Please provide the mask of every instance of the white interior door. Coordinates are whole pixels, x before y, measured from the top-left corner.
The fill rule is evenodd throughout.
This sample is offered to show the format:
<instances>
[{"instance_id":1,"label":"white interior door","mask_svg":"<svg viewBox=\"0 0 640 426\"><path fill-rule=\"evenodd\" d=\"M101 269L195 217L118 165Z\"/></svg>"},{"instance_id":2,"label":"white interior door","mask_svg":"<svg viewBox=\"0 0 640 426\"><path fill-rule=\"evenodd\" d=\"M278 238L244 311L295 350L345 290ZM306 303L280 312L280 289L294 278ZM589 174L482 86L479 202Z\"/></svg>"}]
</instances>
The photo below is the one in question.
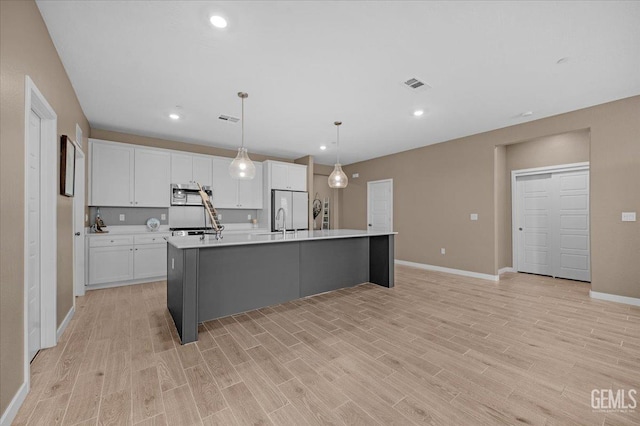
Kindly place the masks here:
<instances>
[{"instance_id":1,"label":"white interior door","mask_svg":"<svg viewBox=\"0 0 640 426\"><path fill-rule=\"evenodd\" d=\"M557 180L555 187L557 191L559 213L558 234L558 241L559 253L558 258L559 264L556 276L564 278L586 281L590 281L589 218L589 170L570 172L553 175Z\"/></svg>"},{"instance_id":2,"label":"white interior door","mask_svg":"<svg viewBox=\"0 0 640 426\"><path fill-rule=\"evenodd\" d=\"M393 181L390 179L387 180L373 181L367 183L367 202L368 230L378 232L388 232L392 231L393 225Z\"/></svg>"},{"instance_id":3,"label":"white interior door","mask_svg":"<svg viewBox=\"0 0 640 426\"><path fill-rule=\"evenodd\" d=\"M75 175L75 187L73 203L74 215L73 223L74 225L74 287L76 296L81 296L85 294L85 225L84 217L85 217L85 159L83 152L76 148Z\"/></svg>"},{"instance_id":4,"label":"white interior door","mask_svg":"<svg viewBox=\"0 0 640 426\"><path fill-rule=\"evenodd\" d=\"M514 231L517 241L517 271L590 282L589 217L589 170L578 170L517 177L515 205L518 220L514 223Z\"/></svg>"},{"instance_id":5,"label":"white interior door","mask_svg":"<svg viewBox=\"0 0 640 426\"><path fill-rule=\"evenodd\" d=\"M518 271L546 275L553 275L550 256L551 236L551 188L552 174L542 174L541 175L525 176L517 178L518 208L519 215L518 228Z\"/></svg>"},{"instance_id":6,"label":"white interior door","mask_svg":"<svg viewBox=\"0 0 640 426\"><path fill-rule=\"evenodd\" d=\"M28 249L28 266L27 270L28 296L28 342L29 360L32 360L41 347L41 268L41 237L40 221L41 217L40 194L41 190L40 156L41 142L41 118L31 110L29 120L28 166L27 196L28 200L28 235L27 239Z\"/></svg>"}]
</instances>

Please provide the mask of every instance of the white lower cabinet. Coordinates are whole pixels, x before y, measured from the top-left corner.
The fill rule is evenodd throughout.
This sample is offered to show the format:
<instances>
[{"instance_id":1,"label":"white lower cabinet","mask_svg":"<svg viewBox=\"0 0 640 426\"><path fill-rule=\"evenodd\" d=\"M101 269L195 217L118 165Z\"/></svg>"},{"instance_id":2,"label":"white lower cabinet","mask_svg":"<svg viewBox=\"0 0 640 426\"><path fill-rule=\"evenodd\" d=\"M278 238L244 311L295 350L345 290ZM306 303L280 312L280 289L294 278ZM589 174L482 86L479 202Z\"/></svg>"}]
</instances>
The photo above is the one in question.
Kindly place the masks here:
<instances>
[{"instance_id":1,"label":"white lower cabinet","mask_svg":"<svg viewBox=\"0 0 640 426\"><path fill-rule=\"evenodd\" d=\"M161 237L152 237L145 235L137 235L133 237L135 242L134 251L134 279L161 277L166 276L167 272L167 245L165 240Z\"/></svg>"},{"instance_id":2,"label":"white lower cabinet","mask_svg":"<svg viewBox=\"0 0 640 426\"><path fill-rule=\"evenodd\" d=\"M166 279L166 254L167 250L164 238L168 233L156 234L105 236L89 236L88 255L88 286L121 283L131 281Z\"/></svg>"}]
</instances>

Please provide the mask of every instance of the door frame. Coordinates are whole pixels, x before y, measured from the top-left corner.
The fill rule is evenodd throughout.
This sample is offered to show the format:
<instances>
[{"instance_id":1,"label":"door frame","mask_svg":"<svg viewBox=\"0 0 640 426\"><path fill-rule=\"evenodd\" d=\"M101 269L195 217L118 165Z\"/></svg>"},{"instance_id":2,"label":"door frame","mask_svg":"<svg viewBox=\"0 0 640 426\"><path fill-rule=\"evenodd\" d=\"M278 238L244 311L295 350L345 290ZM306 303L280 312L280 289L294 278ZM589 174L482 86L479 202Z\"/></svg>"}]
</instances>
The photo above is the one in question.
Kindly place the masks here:
<instances>
[{"instance_id":1,"label":"door frame","mask_svg":"<svg viewBox=\"0 0 640 426\"><path fill-rule=\"evenodd\" d=\"M85 233L83 232L80 239L74 235L78 226L77 219L80 212L80 217L85 218L85 197L86 189L84 185L86 172L85 154L82 150L80 142L76 142L76 159L75 183L74 187L77 189L79 182L83 183L81 197L76 190L73 199L73 252L73 270L74 296L83 296L85 295L86 271L80 277L77 270L77 257L80 252L85 256ZM82 173L78 173L79 168L77 164L81 164ZM82 222L82 228L86 228L84 219ZM86 255L84 263L86 269ZM75 305L75 297L74 298L74 307Z\"/></svg>"},{"instance_id":2,"label":"door frame","mask_svg":"<svg viewBox=\"0 0 640 426\"><path fill-rule=\"evenodd\" d=\"M391 227L390 231L393 231L394 224L393 217L393 213L394 209L393 204L393 181L394 180L391 178L379 180L371 181L367 181L367 218L366 216L367 223L367 231L369 227L368 225L370 220L370 201L369 203L371 188L370 190L370 185L373 184L388 182L390 183L390 207L391 205L390 214L390 221Z\"/></svg>"},{"instance_id":3,"label":"door frame","mask_svg":"<svg viewBox=\"0 0 640 426\"><path fill-rule=\"evenodd\" d=\"M581 162L579 163L574 163L525 169L515 170L511 170L511 199L512 221L512 267L515 273L518 271L518 246L517 219L518 219L516 179L519 177L529 176L552 173L558 173L589 170L590 162ZM589 234L591 233L590 220L591 222L590 206L589 202ZM591 247L589 247L589 254L591 251ZM590 245L591 238L588 239ZM589 200L592 198L589 195ZM591 270L591 265L588 266ZM589 174L589 180L591 178Z\"/></svg>"},{"instance_id":4,"label":"door frame","mask_svg":"<svg viewBox=\"0 0 640 426\"><path fill-rule=\"evenodd\" d=\"M59 145L57 141L57 116L55 112L29 76L25 76L25 117L24 162L25 166L24 193L24 283L24 381L29 385L29 365L28 334L29 330L28 317L28 247L28 196L27 192L28 172L29 116L32 110L41 118L40 156L41 160L40 211L40 242L41 254L40 258L41 316L41 348L45 348L55 346L57 342L57 305L56 301L57 291L57 200L58 190L57 179L58 153Z\"/></svg>"}]
</instances>

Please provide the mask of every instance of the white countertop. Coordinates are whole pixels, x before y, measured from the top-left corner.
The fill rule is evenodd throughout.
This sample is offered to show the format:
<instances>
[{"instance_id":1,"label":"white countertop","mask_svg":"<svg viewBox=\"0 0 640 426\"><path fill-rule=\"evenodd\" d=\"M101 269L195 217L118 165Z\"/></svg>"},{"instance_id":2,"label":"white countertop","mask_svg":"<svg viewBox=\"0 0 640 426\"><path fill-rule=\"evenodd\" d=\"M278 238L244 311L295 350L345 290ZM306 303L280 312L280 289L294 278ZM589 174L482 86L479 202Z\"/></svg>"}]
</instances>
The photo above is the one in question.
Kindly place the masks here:
<instances>
[{"instance_id":1,"label":"white countertop","mask_svg":"<svg viewBox=\"0 0 640 426\"><path fill-rule=\"evenodd\" d=\"M106 227L107 233L101 233L91 232L88 227L85 234L92 237L119 235L160 234L166 235L168 233L172 233L168 225L161 225L157 231L151 231L144 225L123 225L121 226L110 226ZM262 233L266 233L270 231L266 228L254 228L249 224L230 224L225 226L224 235L235 234Z\"/></svg>"},{"instance_id":2,"label":"white countertop","mask_svg":"<svg viewBox=\"0 0 640 426\"><path fill-rule=\"evenodd\" d=\"M197 236L171 237L167 239L170 244L179 249L215 247L241 245L272 243L290 242L312 240L347 238L388 235L397 234L397 232L375 232L363 230L343 229L332 230L298 231L296 235L292 233L287 234L285 239L281 233L273 234L274 233L265 234L225 234L224 231L222 240L216 240L214 236L208 235L202 240Z\"/></svg>"}]
</instances>

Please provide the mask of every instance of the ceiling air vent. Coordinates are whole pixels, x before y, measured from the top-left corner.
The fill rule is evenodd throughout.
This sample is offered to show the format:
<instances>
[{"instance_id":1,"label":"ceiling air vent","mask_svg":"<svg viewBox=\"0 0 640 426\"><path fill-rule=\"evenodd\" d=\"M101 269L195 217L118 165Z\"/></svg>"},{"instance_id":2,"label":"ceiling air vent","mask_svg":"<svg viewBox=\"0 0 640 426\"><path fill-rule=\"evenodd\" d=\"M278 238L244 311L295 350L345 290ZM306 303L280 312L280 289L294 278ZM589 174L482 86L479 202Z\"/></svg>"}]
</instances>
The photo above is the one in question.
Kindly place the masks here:
<instances>
[{"instance_id":1,"label":"ceiling air vent","mask_svg":"<svg viewBox=\"0 0 640 426\"><path fill-rule=\"evenodd\" d=\"M222 114L217 117L221 120L230 122L235 123L237 123L240 119L237 117Z\"/></svg>"},{"instance_id":2,"label":"ceiling air vent","mask_svg":"<svg viewBox=\"0 0 640 426\"><path fill-rule=\"evenodd\" d=\"M404 87L405 87L412 91L420 91L425 90L431 87L426 83L422 81L417 78L411 78L403 82Z\"/></svg>"}]
</instances>

